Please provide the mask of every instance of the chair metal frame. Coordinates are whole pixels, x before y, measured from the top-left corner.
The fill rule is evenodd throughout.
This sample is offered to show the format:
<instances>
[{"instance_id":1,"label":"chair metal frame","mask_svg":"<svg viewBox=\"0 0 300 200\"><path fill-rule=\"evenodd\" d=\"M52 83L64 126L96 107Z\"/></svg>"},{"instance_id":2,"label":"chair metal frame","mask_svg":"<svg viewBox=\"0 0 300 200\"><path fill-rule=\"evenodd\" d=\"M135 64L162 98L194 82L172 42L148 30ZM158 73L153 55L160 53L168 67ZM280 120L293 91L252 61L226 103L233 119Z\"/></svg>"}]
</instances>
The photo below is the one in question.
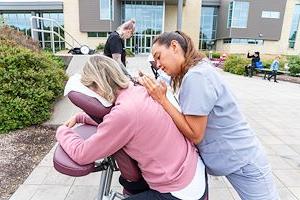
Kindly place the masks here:
<instances>
[{"instance_id":1,"label":"chair metal frame","mask_svg":"<svg viewBox=\"0 0 300 200\"><path fill-rule=\"evenodd\" d=\"M99 188L97 198L96 200L113 200L116 198L120 199L124 199L126 196L118 192L113 191L110 189L111 187L112 178L114 170L115 171L119 171L115 159L112 157L107 157L102 161L98 167L105 169L103 171L102 169Z\"/></svg>"}]
</instances>

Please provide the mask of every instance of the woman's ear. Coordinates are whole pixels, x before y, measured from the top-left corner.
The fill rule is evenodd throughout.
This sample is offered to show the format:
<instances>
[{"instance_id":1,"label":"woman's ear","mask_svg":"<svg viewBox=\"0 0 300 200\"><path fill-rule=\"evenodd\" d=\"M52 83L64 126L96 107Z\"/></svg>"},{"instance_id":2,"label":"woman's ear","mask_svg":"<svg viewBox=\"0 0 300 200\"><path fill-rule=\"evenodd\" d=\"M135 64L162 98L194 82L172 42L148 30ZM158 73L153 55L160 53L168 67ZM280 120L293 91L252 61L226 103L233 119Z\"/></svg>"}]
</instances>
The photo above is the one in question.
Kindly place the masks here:
<instances>
[{"instance_id":1,"label":"woman's ear","mask_svg":"<svg viewBox=\"0 0 300 200\"><path fill-rule=\"evenodd\" d=\"M179 44L176 40L172 40L170 46L172 49L172 50L177 51L178 49Z\"/></svg>"}]
</instances>

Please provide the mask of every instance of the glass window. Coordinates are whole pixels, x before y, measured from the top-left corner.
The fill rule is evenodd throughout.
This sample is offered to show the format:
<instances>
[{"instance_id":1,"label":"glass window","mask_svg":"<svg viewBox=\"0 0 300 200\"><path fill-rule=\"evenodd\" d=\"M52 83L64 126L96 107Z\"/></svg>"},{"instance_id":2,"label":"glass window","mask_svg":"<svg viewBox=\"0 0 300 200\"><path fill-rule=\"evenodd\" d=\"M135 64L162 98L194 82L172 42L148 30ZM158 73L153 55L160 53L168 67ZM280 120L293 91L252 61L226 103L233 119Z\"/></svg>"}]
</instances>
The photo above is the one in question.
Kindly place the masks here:
<instances>
[{"instance_id":1,"label":"glass window","mask_svg":"<svg viewBox=\"0 0 300 200\"><path fill-rule=\"evenodd\" d=\"M89 38L90 37L108 37L109 32L87 32Z\"/></svg>"},{"instance_id":2,"label":"glass window","mask_svg":"<svg viewBox=\"0 0 300 200\"><path fill-rule=\"evenodd\" d=\"M121 10L122 22L126 21L133 18L137 21L134 36L130 39L126 41L125 46L129 49L133 49L137 46L137 53L143 53L148 52L150 48L152 43L152 38L161 33L163 29L163 1L132 1L123 0Z\"/></svg>"},{"instance_id":3,"label":"glass window","mask_svg":"<svg viewBox=\"0 0 300 200\"><path fill-rule=\"evenodd\" d=\"M232 1L229 5L228 15L227 26L229 28L247 28L247 24L249 8L249 2Z\"/></svg>"},{"instance_id":4,"label":"glass window","mask_svg":"<svg viewBox=\"0 0 300 200\"><path fill-rule=\"evenodd\" d=\"M30 36L31 34L31 26L30 19L32 15L31 12L29 12L23 11L25 12L7 13L1 13L0 15L2 15L5 23L6 24L11 27L22 32L26 35ZM48 12L37 12L36 11L35 16L40 16L46 18L50 18L55 20L59 23L63 25L63 13L58 13L54 12L52 13ZM45 44L40 46L42 46L49 45L45 43L52 41L49 33L37 33L38 37L39 40L43 40ZM37 28L40 28L39 24L40 26L41 24L44 29L50 29L50 25L49 21L43 22L40 19ZM54 37L54 42L58 42L58 46L64 46L64 43L61 38L56 35ZM64 32L60 29L58 27L55 23L53 29L59 34L63 37L64 37Z\"/></svg>"},{"instance_id":5,"label":"glass window","mask_svg":"<svg viewBox=\"0 0 300 200\"><path fill-rule=\"evenodd\" d=\"M280 17L280 12L270 11L262 11L262 16L260 17L265 18L279 19Z\"/></svg>"},{"instance_id":6,"label":"glass window","mask_svg":"<svg viewBox=\"0 0 300 200\"><path fill-rule=\"evenodd\" d=\"M13 28L18 30L22 32L26 35L30 35L31 33L30 28L31 30L30 20L31 14L29 13L2 13L1 16L3 17L4 23Z\"/></svg>"},{"instance_id":7,"label":"glass window","mask_svg":"<svg viewBox=\"0 0 300 200\"><path fill-rule=\"evenodd\" d=\"M293 15L291 29L289 39L289 48L294 48L295 46L296 39L298 27L299 26L300 10L300 6L298 3L295 7L294 13Z\"/></svg>"},{"instance_id":8,"label":"glass window","mask_svg":"<svg viewBox=\"0 0 300 200\"><path fill-rule=\"evenodd\" d=\"M223 39L223 43L226 44L248 44L263 45L263 40L250 39L238 38L226 38L228 39Z\"/></svg>"},{"instance_id":9,"label":"glass window","mask_svg":"<svg viewBox=\"0 0 300 200\"><path fill-rule=\"evenodd\" d=\"M217 24L217 12L218 8L217 7L213 7L203 6L201 12L201 20L200 33L199 48L203 50L208 49L213 49L215 45L216 34Z\"/></svg>"},{"instance_id":10,"label":"glass window","mask_svg":"<svg viewBox=\"0 0 300 200\"><path fill-rule=\"evenodd\" d=\"M87 33L88 37L97 37L97 32L89 32Z\"/></svg>"},{"instance_id":11,"label":"glass window","mask_svg":"<svg viewBox=\"0 0 300 200\"><path fill-rule=\"evenodd\" d=\"M100 19L103 20L113 20L113 0L100 0Z\"/></svg>"},{"instance_id":12,"label":"glass window","mask_svg":"<svg viewBox=\"0 0 300 200\"><path fill-rule=\"evenodd\" d=\"M228 28L231 27L232 21L233 5L233 2L230 2L229 7L228 13L228 17L227 26Z\"/></svg>"}]
</instances>

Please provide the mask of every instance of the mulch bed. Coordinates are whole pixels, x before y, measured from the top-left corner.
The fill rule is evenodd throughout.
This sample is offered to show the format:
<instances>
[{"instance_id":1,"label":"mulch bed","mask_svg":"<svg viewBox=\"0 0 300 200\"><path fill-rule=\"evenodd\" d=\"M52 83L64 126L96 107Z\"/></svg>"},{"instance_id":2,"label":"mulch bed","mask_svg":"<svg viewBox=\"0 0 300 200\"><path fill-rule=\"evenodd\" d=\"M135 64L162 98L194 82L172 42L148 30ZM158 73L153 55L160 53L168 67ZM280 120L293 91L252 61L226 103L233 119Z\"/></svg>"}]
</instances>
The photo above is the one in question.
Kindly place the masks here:
<instances>
[{"instance_id":1,"label":"mulch bed","mask_svg":"<svg viewBox=\"0 0 300 200\"><path fill-rule=\"evenodd\" d=\"M13 194L20 184L22 184L34 169L55 144L55 129L41 126L34 126L10 132L6 134L0 134L0 191L0 200L7 200Z\"/></svg>"}]
</instances>

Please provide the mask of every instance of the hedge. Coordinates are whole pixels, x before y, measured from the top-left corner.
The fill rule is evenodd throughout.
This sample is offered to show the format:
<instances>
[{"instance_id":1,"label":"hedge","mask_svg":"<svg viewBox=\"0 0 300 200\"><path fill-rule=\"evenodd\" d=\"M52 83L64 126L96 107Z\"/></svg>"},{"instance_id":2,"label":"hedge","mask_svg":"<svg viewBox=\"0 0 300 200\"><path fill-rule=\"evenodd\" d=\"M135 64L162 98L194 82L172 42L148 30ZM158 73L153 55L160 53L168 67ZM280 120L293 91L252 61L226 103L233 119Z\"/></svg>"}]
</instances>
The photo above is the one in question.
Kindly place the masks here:
<instances>
[{"instance_id":1,"label":"hedge","mask_svg":"<svg viewBox=\"0 0 300 200\"><path fill-rule=\"evenodd\" d=\"M300 57L298 56L290 56L288 57L288 61L289 71L291 76L299 76L300 72Z\"/></svg>"},{"instance_id":2,"label":"hedge","mask_svg":"<svg viewBox=\"0 0 300 200\"><path fill-rule=\"evenodd\" d=\"M64 71L63 61L48 53L42 52L37 52L26 48L20 45L19 46L10 41L0 39L0 122L0 133L7 132L7 131L17 129L36 124L42 123L50 117L54 102L58 96L62 94L66 77Z\"/></svg>"},{"instance_id":3,"label":"hedge","mask_svg":"<svg viewBox=\"0 0 300 200\"><path fill-rule=\"evenodd\" d=\"M234 55L230 55L226 60L224 64L224 71L229 72L235 74L241 75L244 74L245 66L249 64L249 60L240 56Z\"/></svg>"}]
</instances>

